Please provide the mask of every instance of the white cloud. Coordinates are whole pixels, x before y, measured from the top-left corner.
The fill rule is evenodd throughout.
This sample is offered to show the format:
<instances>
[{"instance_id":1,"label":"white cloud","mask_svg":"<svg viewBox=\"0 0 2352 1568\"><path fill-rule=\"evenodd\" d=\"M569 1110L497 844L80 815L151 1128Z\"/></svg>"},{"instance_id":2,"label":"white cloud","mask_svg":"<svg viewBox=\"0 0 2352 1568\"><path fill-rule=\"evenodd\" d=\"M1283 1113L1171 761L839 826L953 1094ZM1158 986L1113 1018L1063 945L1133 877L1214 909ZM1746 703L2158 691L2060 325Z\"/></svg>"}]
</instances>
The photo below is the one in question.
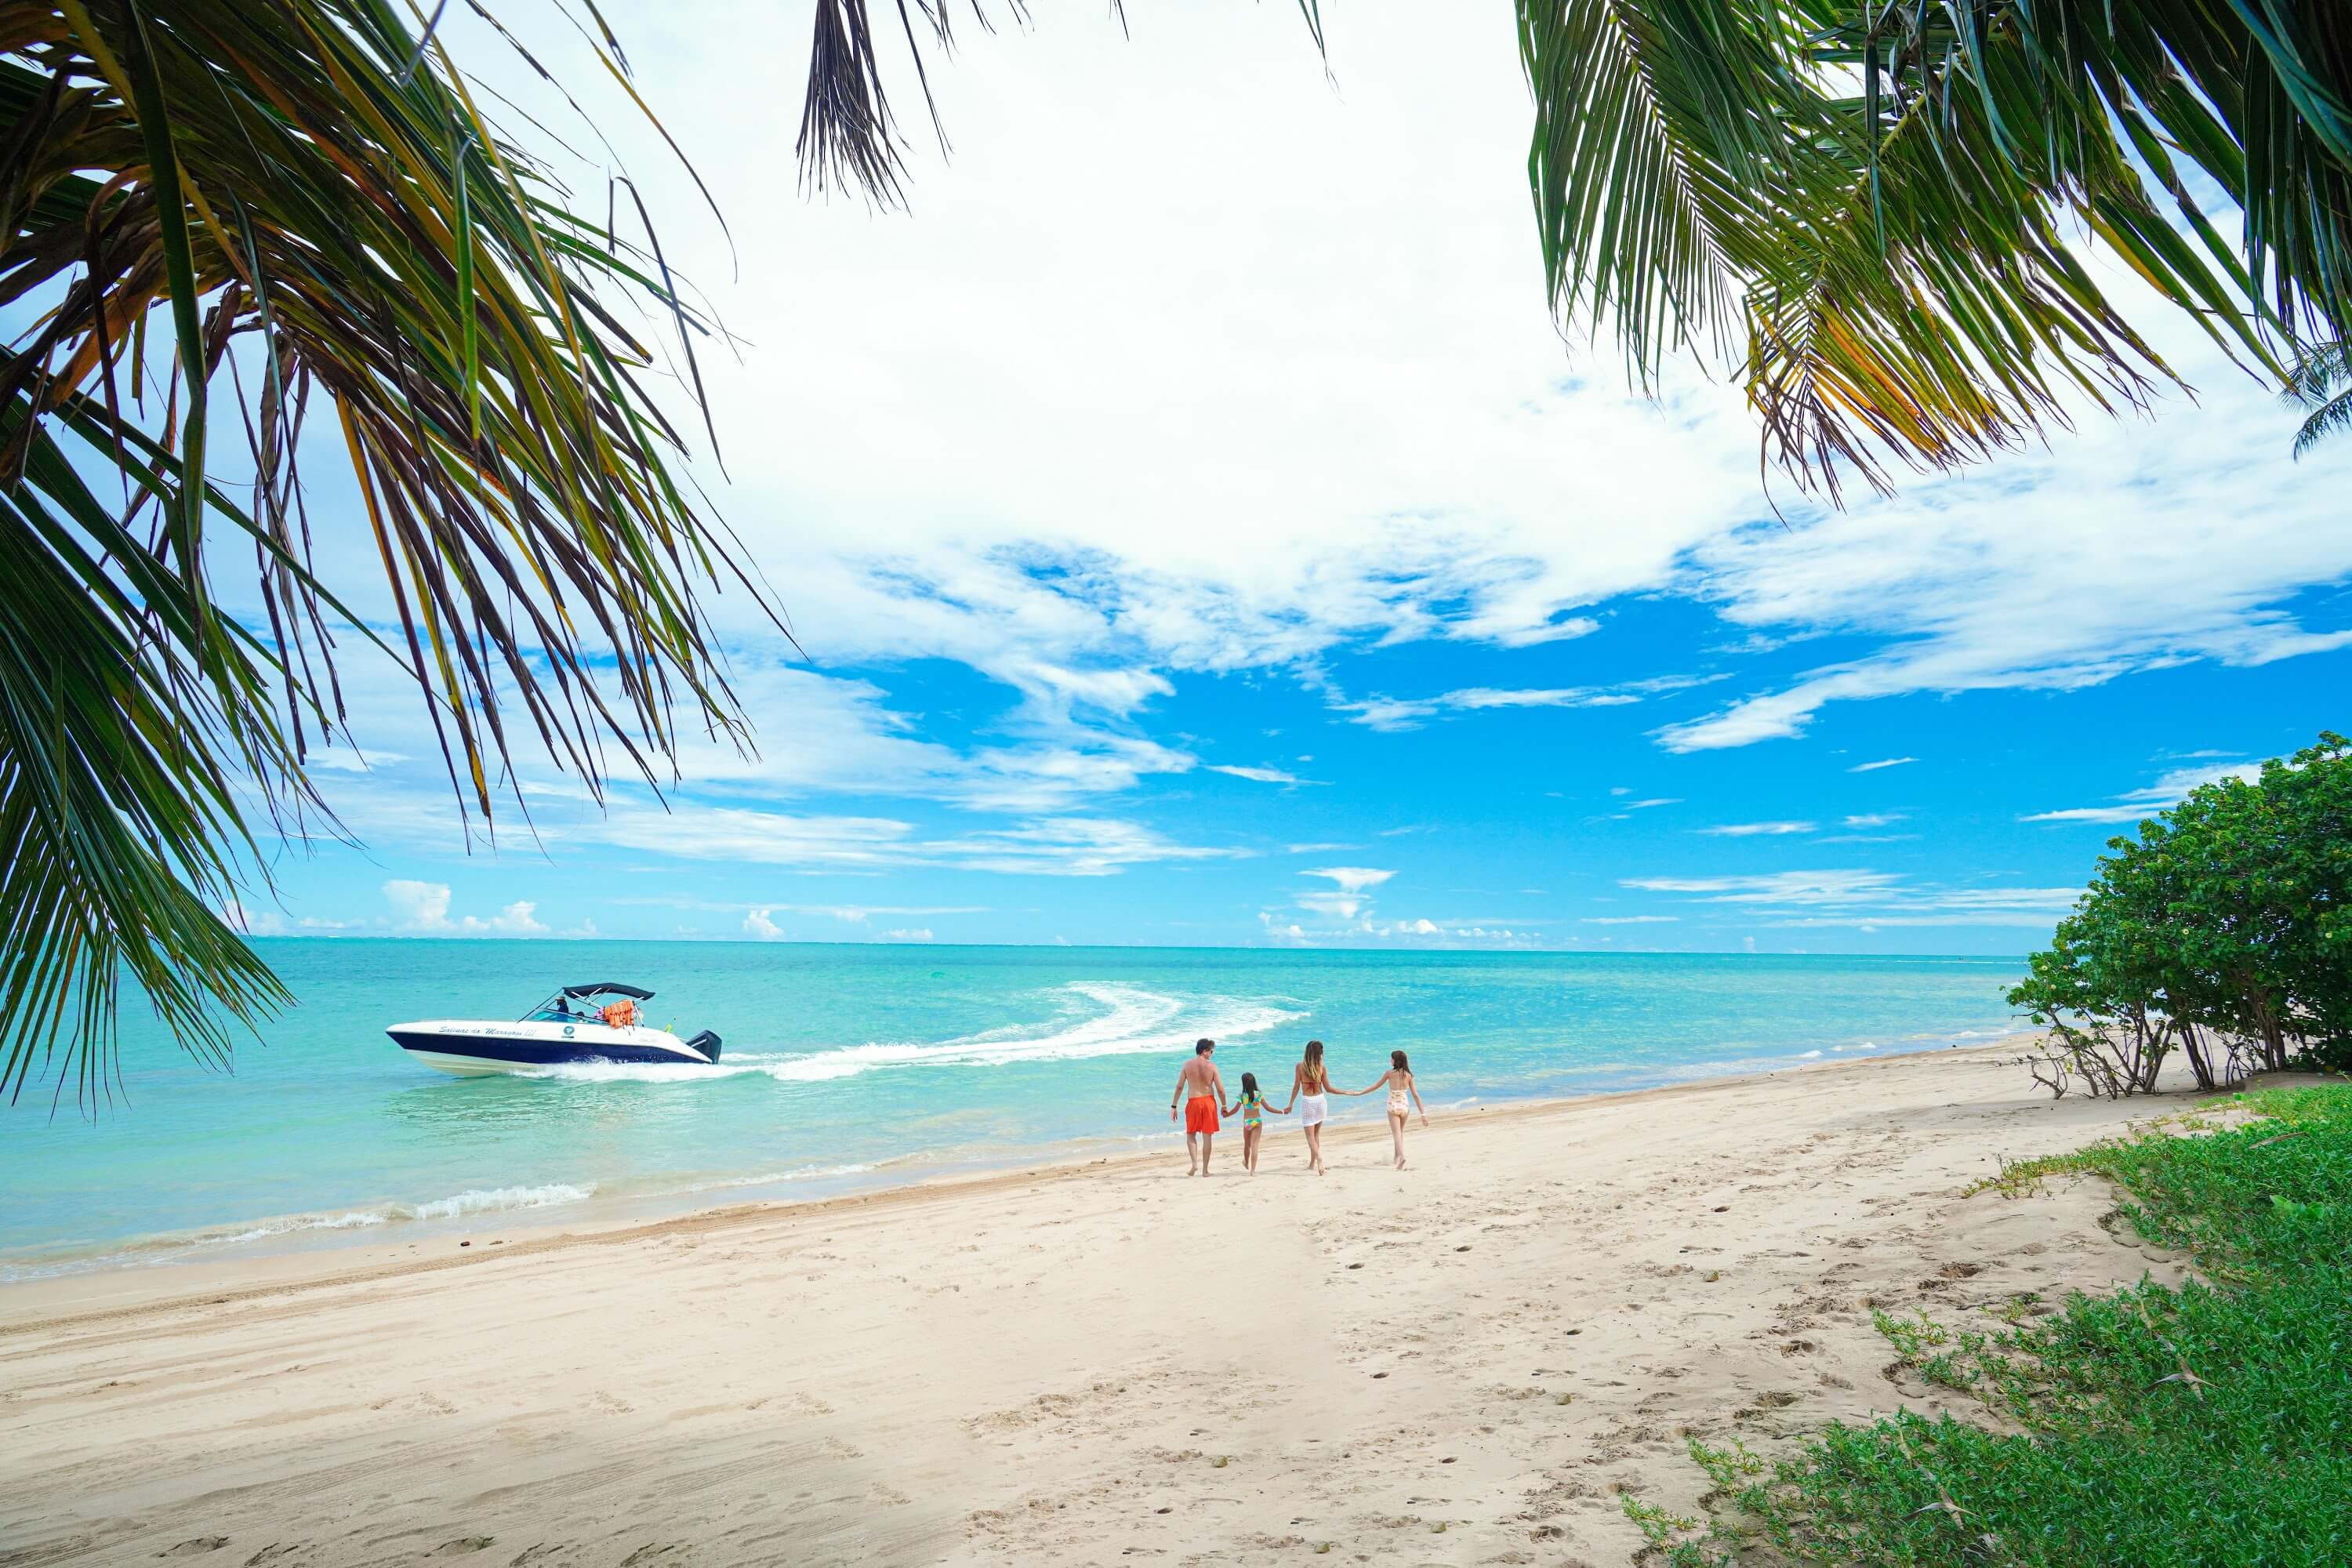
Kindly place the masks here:
<instances>
[{"instance_id":1,"label":"white cloud","mask_svg":"<svg viewBox=\"0 0 2352 1568\"><path fill-rule=\"evenodd\" d=\"M742 922L743 933L757 940L775 940L782 937L785 933L772 919L772 910L769 909L756 909L746 913Z\"/></svg>"},{"instance_id":2,"label":"white cloud","mask_svg":"<svg viewBox=\"0 0 2352 1568\"><path fill-rule=\"evenodd\" d=\"M2326 474L2268 456L2261 506L2247 505L2249 452L2273 454L2284 437L2278 413L2217 366L2200 410L2163 418L2159 434L2140 422L2090 416L2047 448L2003 453L1996 465L1948 479L1912 480L1900 497L1807 520L1790 530L1758 525L1709 540L1695 550L1691 590L1734 624L1870 637L1881 646L1656 732L1671 752L1718 749L1801 734L1827 704L1917 693L2075 689L2195 659L2246 667L2352 645L2352 631L2307 628L2283 605L2306 585L2339 582L2352 572L2352 531L2339 526L2352 455L2321 452ZM2202 373L2211 357L2183 342L2187 362ZM2166 311L2149 317L2168 332L2180 330Z\"/></svg>"},{"instance_id":3,"label":"white cloud","mask_svg":"<svg viewBox=\"0 0 2352 1568\"><path fill-rule=\"evenodd\" d=\"M1915 763L1919 760L1916 757L1908 755L1884 759L1854 765L1845 771L1857 773L1873 772Z\"/></svg>"},{"instance_id":4,"label":"white cloud","mask_svg":"<svg viewBox=\"0 0 2352 1568\"><path fill-rule=\"evenodd\" d=\"M1842 819L1842 825L1847 828L1859 830L1886 826L1906 820L1906 815L1898 813L1850 814Z\"/></svg>"},{"instance_id":5,"label":"white cloud","mask_svg":"<svg viewBox=\"0 0 2352 1568\"><path fill-rule=\"evenodd\" d=\"M288 930L288 921L281 912L273 909L252 910L237 899L230 898L224 902L218 911L221 919L234 930L247 935L261 936L282 934Z\"/></svg>"},{"instance_id":6,"label":"white cloud","mask_svg":"<svg viewBox=\"0 0 2352 1568\"><path fill-rule=\"evenodd\" d=\"M536 917L537 904L530 900L518 900L505 906L498 916L482 924L482 928L496 934L516 936L545 934L550 929ZM477 923L469 920L467 923L469 930Z\"/></svg>"},{"instance_id":7,"label":"white cloud","mask_svg":"<svg viewBox=\"0 0 2352 1568\"><path fill-rule=\"evenodd\" d=\"M2171 771L2152 784L2117 797L2113 804L2045 811L2021 816L2021 822L2074 822L2112 824L2133 823L2156 816L2163 809L2178 803L2198 785L2231 778L2258 780L2263 764L2258 762L2243 762Z\"/></svg>"},{"instance_id":8,"label":"white cloud","mask_svg":"<svg viewBox=\"0 0 2352 1568\"><path fill-rule=\"evenodd\" d=\"M517 900L505 906L495 917L486 920L468 915L454 921L450 918L452 892L447 884L394 879L383 883L380 891L393 909L394 929L407 934L528 936L544 935L550 929L536 917L537 904L531 900Z\"/></svg>"},{"instance_id":9,"label":"white cloud","mask_svg":"<svg viewBox=\"0 0 2352 1568\"><path fill-rule=\"evenodd\" d=\"M1276 768L1218 764L1208 765L1208 771L1255 782L1293 785L1307 782L1289 773Z\"/></svg>"},{"instance_id":10,"label":"white cloud","mask_svg":"<svg viewBox=\"0 0 2352 1568\"><path fill-rule=\"evenodd\" d=\"M1706 835L1728 837L1782 836L1814 832L1817 825L1811 821L1790 820L1773 820L1714 826L1695 830Z\"/></svg>"},{"instance_id":11,"label":"white cloud","mask_svg":"<svg viewBox=\"0 0 2352 1568\"><path fill-rule=\"evenodd\" d=\"M1595 708L1635 705L1649 697L1702 683L1705 678L1663 677L1604 688L1501 689L1480 687L1460 689L1424 698L1401 699L1380 696L1352 701L1333 694L1329 706L1350 716L1350 721L1384 732L1415 730L1431 718L1476 710L1519 708Z\"/></svg>"},{"instance_id":12,"label":"white cloud","mask_svg":"<svg viewBox=\"0 0 2352 1568\"><path fill-rule=\"evenodd\" d=\"M453 929L447 918L452 893L448 885L408 879L392 879L383 884L381 892L393 908L395 929L415 932L440 932Z\"/></svg>"},{"instance_id":13,"label":"white cloud","mask_svg":"<svg viewBox=\"0 0 2352 1568\"><path fill-rule=\"evenodd\" d=\"M780 909L797 912L821 915L848 923L864 923L877 915L897 917L980 914L990 912L987 906L970 905L944 906L939 905L906 906L776 903L765 907L769 913Z\"/></svg>"},{"instance_id":14,"label":"white cloud","mask_svg":"<svg viewBox=\"0 0 2352 1568\"><path fill-rule=\"evenodd\" d=\"M1885 896L1900 880L1893 875L1863 869L1793 870L1755 875L1685 878L1658 877L1622 879L1620 885L1641 890L1706 896L1707 901L1758 904L1843 903Z\"/></svg>"},{"instance_id":15,"label":"white cloud","mask_svg":"<svg viewBox=\"0 0 2352 1568\"><path fill-rule=\"evenodd\" d=\"M893 929L886 933L887 940L896 942L928 942L933 940L933 931L929 928L913 928L909 929Z\"/></svg>"},{"instance_id":16,"label":"white cloud","mask_svg":"<svg viewBox=\"0 0 2352 1568\"><path fill-rule=\"evenodd\" d=\"M1329 879L1344 891L1351 893L1360 892L1391 880L1396 873L1391 869L1343 866L1306 870L1300 874Z\"/></svg>"},{"instance_id":17,"label":"white cloud","mask_svg":"<svg viewBox=\"0 0 2352 1568\"><path fill-rule=\"evenodd\" d=\"M1893 874L1856 868L1702 878L1646 878L1624 879L1621 885L1641 890L1686 895L1700 902L1756 910L1790 911L1771 922L1777 925L1851 927L1864 921L1888 926L2010 925L2045 928L2074 904L2078 889L2060 888L1976 889L1915 884Z\"/></svg>"},{"instance_id":18,"label":"white cloud","mask_svg":"<svg viewBox=\"0 0 2352 1568\"><path fill-rule=\"evenodd\" d=\"M922 866L1020 874L1095 876L1114 874L1131 864L1234 858L1244 850L1180 844L1143 826L1120 819L1075 816L1032 818L1009 826L924 837L908 822L893 818L804 815L737 807L704 806L674 814L617 801L609 816L583 824L579 836L689 858L844 870L881 870Z\"/></svg>"},{"instance_id":19,"label":"white cloud","mask_svg":"<svg viewBox=\"0 0 2352 1568\"><path fill-rule=\"evenodd\" d=\"M410 760L404 752L380 751L365 753L343 747L329 747L311 751L305 758L305 766L310 769L350 773L365 773L376 768L396 765Z\"/></svg>"},{"instance_id":20,"label":"white cloud","mask_svg":"<svg viewBox=\"0 0 2352 1568\"><path fill-rule=\"evenodd\" d=\"M1350 866L1339 866L1304 870L1297 874L1332 881L1337 890L1329 892L1301 892L1292 900L1296 906L1330 920L1348 921L1359 920L1370 906L1368 891L1390 880L1395 874L1394 870Z\"/></svg>"}]
</instances>

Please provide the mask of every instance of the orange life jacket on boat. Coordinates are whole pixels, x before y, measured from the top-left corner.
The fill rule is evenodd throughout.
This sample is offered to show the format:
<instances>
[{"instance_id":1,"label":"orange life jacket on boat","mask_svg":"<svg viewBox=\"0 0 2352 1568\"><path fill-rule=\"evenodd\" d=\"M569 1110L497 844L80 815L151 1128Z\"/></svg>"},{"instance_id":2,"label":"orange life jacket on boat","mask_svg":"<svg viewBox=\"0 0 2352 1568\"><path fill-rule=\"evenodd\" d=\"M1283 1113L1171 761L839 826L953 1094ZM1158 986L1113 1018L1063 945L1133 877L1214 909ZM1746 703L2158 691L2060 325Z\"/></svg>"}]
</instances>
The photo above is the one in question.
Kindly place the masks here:
<instances>
[{"instance_id":1,"label":"orange life jacket on boat","mask_svg":"<svg viewBox=\"0 0 2352 1568\"><path fill-rule=\"evenodd\" d=\"M634 1000L624 999L607 1005L602 1009L602 1017L605 1025L615 1028L632 1026L637 1023L638 1010Z\"/></svg>"}]
</instances>

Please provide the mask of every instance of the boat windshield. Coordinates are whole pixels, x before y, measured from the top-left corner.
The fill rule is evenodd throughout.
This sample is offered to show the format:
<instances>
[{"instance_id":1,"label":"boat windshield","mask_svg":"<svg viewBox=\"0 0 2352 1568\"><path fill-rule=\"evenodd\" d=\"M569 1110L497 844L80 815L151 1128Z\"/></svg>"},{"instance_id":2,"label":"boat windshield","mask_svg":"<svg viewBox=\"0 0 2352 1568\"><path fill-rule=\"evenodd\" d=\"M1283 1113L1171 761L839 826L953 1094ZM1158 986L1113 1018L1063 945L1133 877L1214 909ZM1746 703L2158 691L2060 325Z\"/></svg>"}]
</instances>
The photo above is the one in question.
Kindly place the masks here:
<instances>
[{"instance_id":1,"label":"boat windshield","mask_svg":"<svg viewBox=\"0 0 2352 1568\"><path fill-rule=\"evenodd\" d=\"M522 1021L529 1022L574 1023L601 1021L595 1013L584 1004L575 1007L564 991L559 990L525 1016Z\"/></svg>"},{"instance_id":2,"label":"boat windshield","mask_svg":"<svg viewBox=\"0 0 2352 1568\"><path fill-rule=\"evenodd\" d=\"M614 1005L625 1008L630 1022L642 1015L637 1003L651 999L655 993L634 986L608 983L562 987L522 1018L526 1022L587 1023L613 1024L612 1008L605 1005L599 999L616 995L628 1000Z\"/></svg>"}]
</instances>

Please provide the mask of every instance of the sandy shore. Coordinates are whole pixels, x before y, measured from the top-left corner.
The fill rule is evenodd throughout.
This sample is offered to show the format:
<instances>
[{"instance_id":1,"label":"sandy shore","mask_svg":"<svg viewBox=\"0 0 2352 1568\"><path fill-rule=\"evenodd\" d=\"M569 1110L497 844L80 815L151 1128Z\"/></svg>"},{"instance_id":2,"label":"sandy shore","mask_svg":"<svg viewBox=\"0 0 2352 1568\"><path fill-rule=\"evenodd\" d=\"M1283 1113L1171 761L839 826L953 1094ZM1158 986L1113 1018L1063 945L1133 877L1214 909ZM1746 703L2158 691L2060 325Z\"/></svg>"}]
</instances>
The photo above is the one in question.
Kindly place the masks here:
<instances>
[{"instance_id":1,"label":"sandy shore","mask_svg":"<svg viewBox=\"0 0 2352 1568\"><path fill-rule=\"evenodd\" d=\"M2186 1101L2052 1102L2029 1084L2009 1045L1819 1067L1560 1104L1449 1114L1413 1137L1414 1169L1391 1172L1381 1129L1337 1139L1328 1178L1306 1175L1299 1135L1275 1131L1259 1177L1241 1173L1238 1137L1220 1139L1217 1176L1197 1183L1166 1154L926 1186L818 1205L737 1208L598 1234L535 1236L488 1226L422 1253L330 1255L89 1277L0 1289L0 1565L199 1557L209 1563L552 1563L1283 1562L1329 1548L1335 1562L1624 1563L1638 1542L1612 1494L1621 1487L1686 1508L1703 1489L1682 1434L1772 1447L1832 1417L1937 1404L1927 1386L1891 1379L1868 1306L1935 1308L2179 1272L2102 1226L2112 1198L2095 1181L2021 1201L1957 1194L1998 1161L2071 1148Z\"/></svg>"}]
</instances>

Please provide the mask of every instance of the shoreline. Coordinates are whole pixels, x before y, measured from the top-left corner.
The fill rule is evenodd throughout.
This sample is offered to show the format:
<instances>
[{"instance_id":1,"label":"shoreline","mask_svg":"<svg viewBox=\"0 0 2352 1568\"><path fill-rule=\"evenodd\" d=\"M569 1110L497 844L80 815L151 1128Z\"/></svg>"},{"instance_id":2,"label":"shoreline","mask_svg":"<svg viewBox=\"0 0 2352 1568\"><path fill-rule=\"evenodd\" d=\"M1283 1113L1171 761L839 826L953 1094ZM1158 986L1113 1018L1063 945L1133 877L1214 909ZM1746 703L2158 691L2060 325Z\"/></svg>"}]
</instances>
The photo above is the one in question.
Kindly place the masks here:
<instances>
[{"instance_id":1,"label":"shoreline","mask_svg":"<svg viewBox=\"0 0 2352 1568\"><path fill-rule=\"evenodd\" d=\"M1830 1421L1969 1410L1890 1357L1874 1314L1990 1325L1995 1308L2044 1313L2068 1291L2184 1278L2186 1265L2114 1224L2106 1183L2060 1176L2016 1196L1970 1189L2007 1161L2060 1152L2228 1096L2053 1101L2027 1079L2010 1040L1453 1114L1412 1133L1410 1169L1391 1171L1378 1124L1329 1139L1330 1175L1307 1175L1296 1137L1271 1144L1260 1175L1187 1179L1169 1152L1031 1167L812 1203L735 1205L634 1226L485 1236L471 1248L235 1262L177 1280L126 1270L0 1291L0 1459L13 1478L0 1540L21 1562L109 1563L169 1556L314 1568L480 1554L483 1563L1093 1564L1129 1554L1195 1561L1623 1562L1642 1546L1619 1495L1691 1513L1709 1484L1685 1444L1743 1442L1769 1461Z\"/></svg>"},{"instance_id":2,"label":"shoreline","mask_svg":"<svg viewBox=\"0 0 2352 1568\"><path fill-rule=\"evenodd\" d=\"M481 1214L469 1223L445 1222L415 1241L342 1237L329 1229L281 1233L288 1245L234 1253L185 1256L149 1262L108 1261L0 1282L0 1335L204 1301L215 1305L418 1272L427 1273L557 1250L710 1232L772 1218L873 1210L916 1203L982 1196L1024 1184L1064 1182L1087 1173L1148 1170L1171 1160L1181 1144L1171 1131L1166 1147L1115 1153L1094 1152L1106 1139L1077 1140L1087 1150L1054 1159L1049 1151L1009 1152L1007 1164L927 1175L814 1197L774 1197L693 1205L675 1212L651 1215L530 1220L529 1208ZM1976 1042L1809 1059L1748 1072L1700 1074L1674 1083L1448 1108L1444 1118L1507 1123L1739 1088L1791 1076L1863 1072L1886 1063L2021 1050L2040 1037L2025 1030ZM1326 1145L1339 1150L1386 1140L1386 1120L1352 1118L1326 1124ZM1236 1125L1219 1153L1240 1174L1241 1138ZM658 1203L664 1194L614 1203ZM1270 1138L1266 1161L1280 1143Z\"/></svg>"}]
</instances>

